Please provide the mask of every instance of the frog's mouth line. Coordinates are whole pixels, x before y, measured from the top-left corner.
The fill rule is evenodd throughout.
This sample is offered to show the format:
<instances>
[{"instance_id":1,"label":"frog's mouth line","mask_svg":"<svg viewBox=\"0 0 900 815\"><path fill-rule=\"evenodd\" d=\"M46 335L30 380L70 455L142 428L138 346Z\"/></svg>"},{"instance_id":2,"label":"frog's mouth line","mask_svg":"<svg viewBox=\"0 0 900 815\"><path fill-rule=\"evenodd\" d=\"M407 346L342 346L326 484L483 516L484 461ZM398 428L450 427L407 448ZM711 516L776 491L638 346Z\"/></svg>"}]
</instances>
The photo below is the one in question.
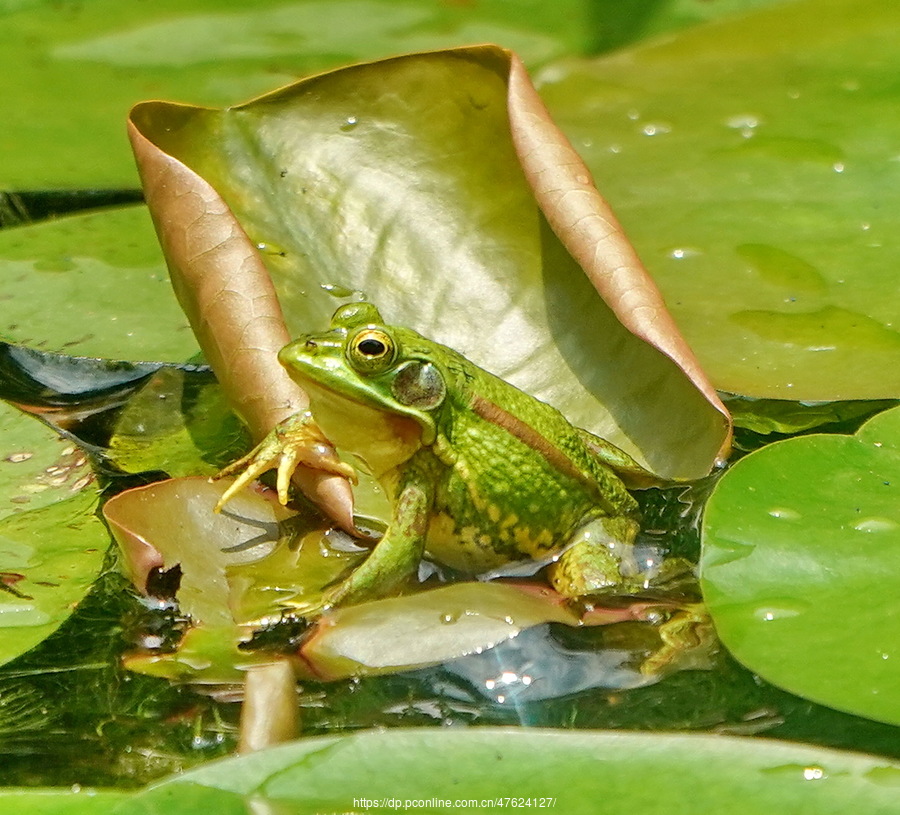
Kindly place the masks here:
<instances>
[{"instance_id":1,"label":"frog's mouth line","mask_svg":"<svg viewBox=\"0 0 900 815\"><path fill-rule=\"evenodd\" d=\"M354 387L346 381L343 377L318 366L309 366L311 370L315 371L315 376L306 374L304 370L294 362L289 370L290 377L307 393L311 401L319 401L324 404L330 401L338 400L362 407L367 409L385 413L391 412L389 408L374 398L360 398L360 394L365 392L363 387Z\"/></svg>"}]
</instances>

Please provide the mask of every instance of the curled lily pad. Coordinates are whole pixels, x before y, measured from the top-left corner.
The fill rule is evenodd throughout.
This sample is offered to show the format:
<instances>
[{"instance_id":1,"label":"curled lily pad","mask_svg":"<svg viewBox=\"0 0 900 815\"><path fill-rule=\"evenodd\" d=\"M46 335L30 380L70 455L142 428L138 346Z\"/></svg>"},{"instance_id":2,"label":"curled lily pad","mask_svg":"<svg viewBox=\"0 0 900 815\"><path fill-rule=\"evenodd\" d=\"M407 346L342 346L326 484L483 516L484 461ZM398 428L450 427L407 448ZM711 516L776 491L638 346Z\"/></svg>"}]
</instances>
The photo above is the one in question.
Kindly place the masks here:
<instances>
[{"instance_id":1,"label":"curled lily pad","mask_svg":"<svg viewBox=\"0 0 900 815\"><path fill-rule=\"evenodd\" d=\"M701 570L704 596L721 639L739 660L769 681L814 701L881 721L900 724L900 619L895 611L900 582L900 409L895 408L870 419L854 436L818 435L794 438L768 446L742 459L722 478L709 501L704 519Z\"/></svg>"},{"instance_id":2,"label":"curled lily pad","mask_svg":"<svg viewBox=\"0 0 900 815\"><path fill-rule=\"evenodd\" d=\"M292 334L322 328L340 299L363 293L381 307L388 321L417 328L563 411L574 422L617 443L665 478L694 477L706 473L729 439L727 415L676 330L660 298L571 146L553 125L516 57L497 47L479 47L401 57L312 77L241 106L219 111L164 103L145 103L132 110L130 131L149 203L180 299L211 364L253 432L305 403L273 356L290 334L281 321L280 299Z\"/></svg>"}]
</instances>

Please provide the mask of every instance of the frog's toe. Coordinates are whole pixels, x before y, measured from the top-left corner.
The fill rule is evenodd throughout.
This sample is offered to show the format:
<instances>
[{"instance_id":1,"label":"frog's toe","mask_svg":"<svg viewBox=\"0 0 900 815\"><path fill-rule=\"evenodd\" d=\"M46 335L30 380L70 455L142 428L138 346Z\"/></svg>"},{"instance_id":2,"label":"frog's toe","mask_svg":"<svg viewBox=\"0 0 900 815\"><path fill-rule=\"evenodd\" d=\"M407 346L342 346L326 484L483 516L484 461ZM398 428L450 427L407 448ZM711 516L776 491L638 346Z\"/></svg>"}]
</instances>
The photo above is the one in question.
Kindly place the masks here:
<instances>
[{"instance_id":1,"label":"frog's toe","mask_svg":"<svg viewBox=\"0 0 900 815\"><path fill-rule=\"evenodd\" d=\"M236 480L224 493L214 509L217 513L239 491L270 469L277 469L277 491L280 504L288 504L291 478L299 466L303 465L307 467L344 478L355 484L357 480L355 472L351 466L340 460L335 449L323 434L307 411L290 417L278 425L246 456L224 468L210 479L214 480L235 474Z\"/></svg>"},{"instance_id":2,"label":"frog's toe","mask_svg":"<svg viewBox=\"0 0 900 815\"><path fill-rule=\"evenodd\" d=\"M226 503L263 473L272 468L273 464L272 458L258 447L248 455L224 468L210 478L210 482L234 475L235 479L231 485L225 490L214 508L214 512L219 513Z\"/></svg>"}]
</instances>

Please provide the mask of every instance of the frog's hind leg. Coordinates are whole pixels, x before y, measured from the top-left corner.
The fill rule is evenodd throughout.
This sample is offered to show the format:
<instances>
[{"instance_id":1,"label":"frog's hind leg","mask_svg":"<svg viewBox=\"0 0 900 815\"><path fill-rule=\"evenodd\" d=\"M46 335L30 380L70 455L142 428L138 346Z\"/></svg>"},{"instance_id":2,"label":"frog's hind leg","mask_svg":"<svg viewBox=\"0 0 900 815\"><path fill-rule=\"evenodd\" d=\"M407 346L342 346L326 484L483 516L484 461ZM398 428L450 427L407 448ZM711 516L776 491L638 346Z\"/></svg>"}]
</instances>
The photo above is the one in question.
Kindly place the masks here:
<instances>
[{"instance_id":1,"label":"frog's hind leg","mask_svg":"<svg viewBox=\"0 0 900 815\"><path fill-rule=\"evenodd\" d=\"M592 594L607 593L614 589L617 593L632 593L645 588L643 579L638 575L639 570L633 555L633 542L639 530L637 522L630 518L605 516L593 519L578 529L557 561L549 567L550 582L560 594L569 597L579 597Z\"/></svg>"}]
</instances>

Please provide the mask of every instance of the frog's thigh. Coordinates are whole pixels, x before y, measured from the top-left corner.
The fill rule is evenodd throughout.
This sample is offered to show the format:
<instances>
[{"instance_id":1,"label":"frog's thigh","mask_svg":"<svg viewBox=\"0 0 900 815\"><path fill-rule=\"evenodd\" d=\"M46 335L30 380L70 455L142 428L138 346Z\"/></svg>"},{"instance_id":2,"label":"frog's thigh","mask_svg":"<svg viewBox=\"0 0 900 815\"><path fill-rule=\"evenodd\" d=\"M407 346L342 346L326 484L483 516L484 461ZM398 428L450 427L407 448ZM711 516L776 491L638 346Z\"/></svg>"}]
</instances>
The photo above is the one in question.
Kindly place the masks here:
<instances>
[{"instance_id":1,"label":"frog's thigh","mask_svg":"<svg viewBox=\"0 0 900 815\"><path fill-rule=\"evenodd\" d=\"M578 529L556 563L552 564L549 571L551 583L560 594L572 597L607 591L619 587L638 571L632 552L632 544L639 529L638 525L633 519L625 517L601 517L592 520Z\"/></svg>"}]
</instances>

